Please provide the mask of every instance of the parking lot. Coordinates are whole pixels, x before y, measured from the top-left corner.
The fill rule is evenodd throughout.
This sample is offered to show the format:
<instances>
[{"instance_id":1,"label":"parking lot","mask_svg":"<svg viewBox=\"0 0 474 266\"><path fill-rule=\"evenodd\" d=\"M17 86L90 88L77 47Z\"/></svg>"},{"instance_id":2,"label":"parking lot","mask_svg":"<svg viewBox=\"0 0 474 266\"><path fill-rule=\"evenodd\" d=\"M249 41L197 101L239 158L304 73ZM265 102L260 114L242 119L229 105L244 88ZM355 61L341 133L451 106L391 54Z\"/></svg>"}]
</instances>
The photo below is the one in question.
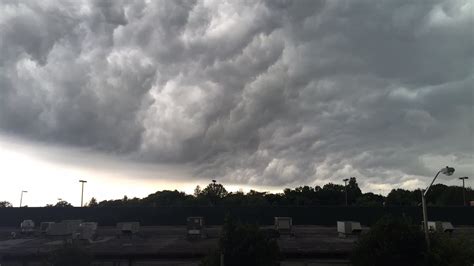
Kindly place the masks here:
<instances>
[{"instance_id":1,"label":"parking lot","mask_svg":"<svg viewBox=\"0 0 474 266\"><path fill-rule=\"evenodd\" d=\"M137 234L130 236L121 235L119 230L114 227L98 227L97 236L93 241L84 241L80 244L93 254L95 259L94 265L198 265L199 260L217 246L220 228L215 226L205 228L205 237L201 239L188 240L185 226L146 226L141 228ZM343 238L338 236L336 227L310 226L294 226L291 235L281 235L278 240L279 247L285 259L282 265L347 265L350 253L357 239L357 235ZM16 239L11 239L11 232L18 232L18 228L4 227L0 229L0 257L3 265L21 265L26 262L30 265L36 265L46 258L50 252L61 247L68 239L61 237L48 237L37 232L30 236L24 236L18 233ZM461 227L455 229L453 236L461 235L474 237L474 227ZM366 232L368 228L362 228L362 233ZM274 228L269 226L262 229Z\"/></svg>"}]
</instances>

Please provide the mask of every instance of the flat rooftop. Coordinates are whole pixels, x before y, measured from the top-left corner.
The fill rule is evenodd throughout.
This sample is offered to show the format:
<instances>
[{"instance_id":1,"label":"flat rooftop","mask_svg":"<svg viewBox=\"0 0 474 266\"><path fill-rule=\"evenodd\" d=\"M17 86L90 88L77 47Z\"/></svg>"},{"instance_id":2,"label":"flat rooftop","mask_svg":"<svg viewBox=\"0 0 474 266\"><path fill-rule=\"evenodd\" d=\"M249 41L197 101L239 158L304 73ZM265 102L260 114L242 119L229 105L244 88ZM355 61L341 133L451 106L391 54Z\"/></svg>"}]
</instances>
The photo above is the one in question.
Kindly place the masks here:
<instances>
[{"instance_id":1,"label":"flat rooftop","mask_svg":"<svg viewBox=\"0 0 474 266\"><path fill-rule=\"evenodd\" d=\"M217 246L220 227L206 227L207 238L192 240L187 239L185 226L141 226L139 234L131 236L119 236L119 231L114 227L99 227L97 231L98 236L96 240L82 243L83 247L91 252L97 260L111 261L120 260L125 260L138 262L155 261L155 263L139 264L134 263L133 265L172 265L170 261L177 262L182 260L183 264L174 265L196 265L200 258L206 255ZM347 264L347 260L356 241L356 236L342 238L338 236L336 227L308 226L293 226L293 236L283 235L278 239L280 250L287 260L284 265L301 265L298 263L306 263L310 259L323 261L321 265ZM18 232L18 228L11 228L5 227L0 229L0 263L3 259L3 265L16 265L6 263L23 260L29 260L34 261L47 256L49 252L59 248L63 245L65 240L58 237L48 237L39 235L27 237L17 234L17 238L11 239L11 232ZM474 227L461 227L455 229L453 235L460 235L471 236L474 240ZM167 264L159 264L161 259L169 262ZM261 228L274 228L270 226ZM333 263L323 264L332 261ZM363 232L368 230L363 228Z\"/></svg>"}]
</instances>

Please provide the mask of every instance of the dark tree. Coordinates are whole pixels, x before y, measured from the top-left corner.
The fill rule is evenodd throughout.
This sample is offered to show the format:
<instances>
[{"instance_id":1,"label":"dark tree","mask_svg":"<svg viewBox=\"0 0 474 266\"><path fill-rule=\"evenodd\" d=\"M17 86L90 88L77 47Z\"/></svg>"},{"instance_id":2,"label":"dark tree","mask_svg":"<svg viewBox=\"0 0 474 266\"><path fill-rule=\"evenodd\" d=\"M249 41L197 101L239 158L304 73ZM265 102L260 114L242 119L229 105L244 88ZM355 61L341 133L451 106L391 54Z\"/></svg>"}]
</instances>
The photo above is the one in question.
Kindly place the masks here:
<instances>
[{"instance_id":1,"label":"dark tree","mask_svg":"<svg viewBox=\"0 0 474 266\"><path fill-rule=\"evenodd\" d=\"M474 243L472 239L467 236L462 236L452 237L449 235L441 233L431 235L431 246L428 258L427 257L426 265L433 266L456 265L463 266L471 266L474 261Z\"/></svg>"},{"instance_id":2,"label":"dark tree","mask_svg":"<svg viewBox=\"0 0 474 266\"><path fill-rule=\"evenodd\" d=\"M194 190L194 196L197 197L201 194L202 191L200 186L198 185L197 185Z\"/></svg>"},{"instance_id":3,"label":"dark tree","mask_svg":"<svg viewBox=\"0 0 474 266\"><path fill-rule=\"evenodd\" d=\"M147 206L176 206L191 205L193 201L194 197L190 195L186 195L184 192L180 192L176 190L172 191L168 190L163 190L165 191L160 191L149 195L145 198L141 200L141 204Z\"/></svg>"},{"instance_id":4,"label":"dark tree","mask_svg":"<svg viewBox=\"0 0 474 266\"><path fill-rule=\"evenodd\" d=\"M463 188L460 186L447 186L443 184L434 184L431 188L427 195L427 203L430 205L434 205L441 206L439 205L450 206L458 206L463 205ZM471 197L472 193L472 188L466 188L466 199L468 202Z\"/></svg>"},{"instance_id":5,"label":"dark tree","mask_svg":"<svg viewBox=\"0 0 474 266\"><path fill-rule=\"evenodd\" d=\"M252 225L236 223L233 219L227 217L224 223L221 236L219 242L219 246L217 250L204 259L201 265L208 266L216 266L220 265L220 258L222 253L224 256L224 264L227 266L238 266L243 265L254 266L272 266L279 265L279 259L280 257L278 244L272 236L259 229L256 225Z\"/></svg>"},{"instance_id":6,"label":"dark tree","mask_svg":"<svg viewBox=\"0 0 474 266\"><path fill-rule=\"evenodd\" d=\"M93 196L87 205L89 207L96 207L98 206L98 202L97 201Z\"/></svg>"},{"instance_id":7,"label":"dark tree","mask_svg":"<svg viewBox=\"0 0 474 266\"><path fill-rule=\"evenodd\" d=\"M259 206L268 204L267 203L266 196L267 192L259 192L254 190L250 190L244 197L246 200L246 205L255 206ZM243 193L240 194L243 195Z\"/></svg>"},{"instance_id":8,"label":"dark tree","mask_svg":"<svg viewBox=\"0 0 474 266\"><path fill-rule=\"evenodd\" d=\"M322 189L317 192L318 196L318 197L323 205L341 205L345 204L345 189L343 185L328 183L322 187Z\"/></svg>"},{"instance_id":9,"label":"dark tree","mask_svg":"<svg viewBox=\"0 0 474 266\"><path fill-rule=\"evenodd\" d=\"M228 193L223 185L213 182L201 190L198 185L194 191L194 195L188 195L183 192L167 190L158 191L142 199L136 198L129 199L126 195L122 199L112 200L106 200L99 203L93 198L88 206L106 207L161 206L213 206L217 205L226 206L303 206L326 205L345 205L345 185L329 183L321 187L300 186L294 189L287 188L281 193L274 194L252 190L246 194L240 191ZM412 191L401 189L394 189L386 197L369 192L362 193L355 178L350 178L347 185L348 203L357 206L418 206L421 199L421 189ZM463 202L462 195L463 189L458 186L448 186L441 184L434 184L427 196L428 205L434 206L447 205L461 206ZM474 199L474 191L468 186L466 192L466 202ZM47 207L56 207L51 204Z\"/></svg>"},{"instance_id":10,"label":"dark tree","mask_svg":"<svg viewBox=\"0 0 474 266\"><path fill-rule=\"evenodd\" d=\"M385 217L371 227L370 231L361 237L353 251L352 262L354 266L378 265L393 266L405 265L407 266L424 265L425 258L427 250L424 239L424 235L418 226L412 224L404 218Z\"/></svg>"},{"instance_id":11,"label":"dark tree","mask_svg":"<svg viewBox=\"0 0 474 266\"><path fill-rule=\"evenodd\" d=\"M384 196L375 194L371 192L367 193L365 193L358 197L356 201L355 205L360 206L383 206L384 204L385 198Z\"/></svg>"},{"instance_id":12,"label":"dark tree","mask_svg":"<svg viewBox=\"0 0 474 266\"><path fill-rule=\"evenodd\" d=\"M209 200L210 203L214 205L219 203L222 199L228 195L227 191L223 185L215 182L214 182L210 184L204 189L203 189L200 195L208 200Z\"/></svg>"},{"instance_id":13,"label":"dark tree","mask_svg":"<svg viewBox=\"0 0 474 266\"><path fill-rule=\"evenodd\" d=\"M350 177L349 182L347 186L348 202L349 205L353 205L362 194L355 177Z\"/></svg>"},{"instance_id":14,"label":"dark tree","mask_svg":"<svg viewBox=\"0 0 474 266\"><path fill-rule=\"evenodd\" d=\"M402 189L393 189L387 196L386 200L386 204L388 205L409 206L414 206L419 205L417 204L421 202L421 194L420 190L410 191Z\"/></svg>"},{"instance_id":15,"label":"dark tree","mask_svg":"<svg viewBox=\"0 0 474 266\"><path fill-rule=\"evenodd\" d=\"M232 206L239 206L246 205L250 204L247 201L247 196L242 192L236 192L234 193L228 193L228 195L224 198L223 202L225 205Z\"/></svg>"},{"instance_id":16,"label":"dark tree","mask_svg":"<svg viewBox=\"0 0 474 266\"><path fill-rule=\"evenodd\" d=\"M0 201L0 208L8 208L13 207L11 203L7 201Z\"/></svg>"},{"instance_id":17,"label":"dark tree","mask_svg":"<svg viewBox=\"0 0 474 266\"><path fill-rule=\"evenodd\" d=\"M383 218L371 227L370 231L366 234L361 236L354 249L351 260L354 266L377 265L392 266L405 265L412 266L419 265L423 266L466 265L471 265L474 260L474 243L471 239L460 236L454 237L447 234L441 233L430 234L431 248L427 248L423 233L420 229L419 225L413 224L408 220L403 217L394 217L388 216Z\"/></svg>"},{"instance_id":18,"label":"dark tree","mask_svg":"<svg viewBox=\"0 0 474 266\"><path fill-rule=\"evenodd\" d=\"M62 201L58 201L53 207L73 207L72 204L68 203L67 201L61 200Z\"/></svg>"}]
</instances>

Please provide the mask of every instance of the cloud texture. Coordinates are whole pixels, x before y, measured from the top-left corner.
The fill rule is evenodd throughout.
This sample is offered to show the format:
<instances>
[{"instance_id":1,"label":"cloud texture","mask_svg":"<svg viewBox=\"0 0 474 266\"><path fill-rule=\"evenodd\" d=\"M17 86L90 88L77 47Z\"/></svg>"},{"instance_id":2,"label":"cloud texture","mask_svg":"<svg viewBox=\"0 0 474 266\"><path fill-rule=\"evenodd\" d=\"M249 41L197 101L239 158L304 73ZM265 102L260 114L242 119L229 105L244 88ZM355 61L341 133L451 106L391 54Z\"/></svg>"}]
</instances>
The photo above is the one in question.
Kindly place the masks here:
<instances>
[{"instance_id":1,"label":"cloud texture","mask_svg":"<svg viewBox=\"0 0 474 266\"><path fill-rule=\"evenodd\" d=\"M235 183L277 186L324 182L346 176L359 176L362 183L398 184L430 175L447 161L468 173L473 171L473 153L474 15L473 2L468 0L424 1L289 1L283 0L253 1L111 1L27 1L6 1L0 3L0 131L23 138L91 149L148 163L170 163L191 166L196 177L216 177Z\"/></svg>"}]
</instances>

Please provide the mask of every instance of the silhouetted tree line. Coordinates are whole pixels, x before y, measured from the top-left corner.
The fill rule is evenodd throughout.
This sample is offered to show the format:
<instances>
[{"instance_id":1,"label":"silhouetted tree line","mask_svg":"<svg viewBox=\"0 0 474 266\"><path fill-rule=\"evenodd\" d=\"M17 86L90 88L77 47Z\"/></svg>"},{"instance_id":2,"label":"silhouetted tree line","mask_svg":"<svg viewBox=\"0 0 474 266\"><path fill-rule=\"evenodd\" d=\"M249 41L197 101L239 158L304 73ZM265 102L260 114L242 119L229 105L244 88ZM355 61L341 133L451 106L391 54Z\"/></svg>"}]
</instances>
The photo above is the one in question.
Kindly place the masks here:
<instances>
[{"instance_id":1,"label":"silhouetted tree line","mask_svg":"<svg viewBox=\"0 0 474 266\"><path fill-rule=\"evenodd\" d=\"M136 198L130 199L126 197L116 200L106 200L98 203L93 197L88 206L95 207L138 206L250 206L294 206L329 205L346 205L346 194L344 185L329 183L321 187L300 186L294 189L287 188L281 193L260 192L252 190L247 193L241 191L233 192L228 192L222 184L213 182L202 189L198 185L194 191L194 195L190 195L183 192L166 190L153 193L142 199ZM421 193L419 189L411 191L402 189L394 189L386 196L375 194L371 192L363 193L359 187L356 178L352 177L347 184L347 204L353 206L418 206L421 201ZM427 200L429 205L463 205L462 187L437 184L432 187L428 195ZM466 197L467 201L474 198L474 191L470 188L466 188Z\"/></svg>"},{"instance_id":2,"label":"silhouetted tree line","mask_svg":"<svg viewBox=\"0 0 474 266\"><path fill-rule=\"evenodd\" d=\"M161 206L304 206L327 205L346 205L346 194L344 185L329 183L323 186L303 186L292 189L288 188L284 189L283 193L276 193L260 192L253 190L245 194L241 191L233 192L228 192L223 185L213 181L202 190L198 185L192 195L177 191L166 190L158 191L143 198L129 198L125 195L122 199L112 200L106 200L99 202L93 197L86 206L91 207L152 206L156 207ZM351 177L347 185L347 204L353 206L419 206L421 199L421 190L417 189L412 191L403 189L394 189L386 196L370 192L362 193L355 178ZM463 188L459 186L447 186L440 183L432 186L427 198L428 205L445 206L458 206L463 205ZM53 205L49 204L45 207L73 207L70 203L62 200ZM469 186L466 190L466 202L474 200L474 191ZM9 202L1 201L0 207L13 207Z\"/></svg>"}]
</instances>

